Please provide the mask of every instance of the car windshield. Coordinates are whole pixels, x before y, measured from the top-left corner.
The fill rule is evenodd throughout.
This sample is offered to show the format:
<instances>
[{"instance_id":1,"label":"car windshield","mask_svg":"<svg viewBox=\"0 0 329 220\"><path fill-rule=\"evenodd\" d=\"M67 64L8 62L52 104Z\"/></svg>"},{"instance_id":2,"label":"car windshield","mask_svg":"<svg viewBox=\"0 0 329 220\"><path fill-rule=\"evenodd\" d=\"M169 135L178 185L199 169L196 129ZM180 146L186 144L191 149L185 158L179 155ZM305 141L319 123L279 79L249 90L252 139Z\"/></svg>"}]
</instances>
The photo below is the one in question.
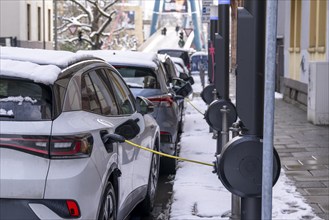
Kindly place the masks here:
<instances>
[{"instance_id":1,"label":"car windshield","mask_svg":"<svg viewBox=\"0 0 329 220\"><path fill-rule=\"evenodd\" d=\"M123 67L116 67L116 68L124 79L130 88L157 89L161 88L154 73L148 69L143 68Z\"/></svg>"},{"instance_id":2,"label":"car windshield","mask_svg":"<svg viewBox=\"0 0 329 220\"><path fill-rule=\"evenodd\" d=\"M28 121L51 120L51 111L52 107L51 98L51 89L47 86L33 82L29 82L21 80L1 78L0 81L0 121Z\"/></svg>"}]
</instances>

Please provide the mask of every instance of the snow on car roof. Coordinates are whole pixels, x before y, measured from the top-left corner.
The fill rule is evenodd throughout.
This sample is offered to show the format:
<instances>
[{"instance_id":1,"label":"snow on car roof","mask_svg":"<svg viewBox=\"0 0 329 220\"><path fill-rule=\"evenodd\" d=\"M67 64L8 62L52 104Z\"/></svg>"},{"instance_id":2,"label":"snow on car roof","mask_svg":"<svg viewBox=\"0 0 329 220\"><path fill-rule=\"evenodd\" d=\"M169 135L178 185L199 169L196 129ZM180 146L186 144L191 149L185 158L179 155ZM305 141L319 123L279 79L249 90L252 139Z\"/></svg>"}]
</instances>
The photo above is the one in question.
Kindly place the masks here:
<instances>
[{"instance_id":1,"label":"snow on car roof","mask_svg":"<svg viewBox=\"0 0 329 220\"><path fill-rule=\"evenodd\" d=\"M179 63L185 66L183 59L178 57L172 57L170 58L174 61L172 62Z\"/></svg>"},{"instance_id":2,"label":"snow on car roof","mask_svg":"<svg viewBox=\"0 0 329 220\"><path fill-rule=\"evenodd\" d=\"M144 67L155 68L157 67L156 63L157 57L155 53L151 53L135 51L129 51L109 50L84 50L76 52L79 54L90 54L97 57L104 59L112 65L124 65L135 66Z\"/></svg>"},{"instance_id":3,"label":"snow on car roof","mask_svg":"<svg viewBox=\"0 0 329 220\"><path fill-rule=\"evenodd\" d=\"M199 55L207 56L208 54L206 52L202 51L198 51L194 53L191 55L191 57L196 56L201 56Z\"/></svg>"},{"instance_id":4,"label":"snow on car roof","mask_svg":"<svg viewBox=\"0 0 329 220\"><path fill-rule=\"evenodd\" d=\"M47 50L41 49L20 48L16 47L0 47L1 59L8 59L20 61L27 61L41 65L54 65L60 67L58 68L63 68L67 67L71 64L88 57L92 57L91 55L81 54L77 54L72 52L66 51Z\"/></svg>"},{"instance_id":5,"label":"snow on car roof","mask_svg":"<svg viewBox=\"0 0 329 220\"><path fill-rule=\"evenodd\" d=\"M41 65L30 62L19 61L13 60L1 59L0 62L0 75L6 76L10 76L24 78L28 79L45 84L53 84L53 83L57 78L61 70L60 68L54 65Z\"/></svg>"},{"instance_id":6,"label":"snow on car roof","mask_svg":"<svg viewBox=\"0 0 329 220\"><path fill-rule=\"evenodd\" d=\"M38 82L46 84L52 84L56 80L62 69L77 61L85 59L88 57L93 57L90 55L80 54L76 54L71 52L65 51L60 51L37 49L20 48L12 47L0 47L0 71L0 75L17 77L29 79Z\"/></svg>"},{"instance_id":7,"label":"snow on car roof","mask_svg":"<svg viewBox=\"0 0 329 220\"><path fill-rule=\"evenodd\" d=\"M161 51L176 51L189 52L190 50L189 49L179 48L161 48L163 49L159 49L158 52Z\"/></svg>"},{"instance_id":8,"label":"snow on car roof","mask_svg":"<svg viewBox=\"0 0 329 220\"><path fill-rule=\"evenodd\" d=\"M183 73L184 73L184 71L180 65L176 63L175 62L176 69L177 67L178 72Z\"/></svg>"}]
</instances>

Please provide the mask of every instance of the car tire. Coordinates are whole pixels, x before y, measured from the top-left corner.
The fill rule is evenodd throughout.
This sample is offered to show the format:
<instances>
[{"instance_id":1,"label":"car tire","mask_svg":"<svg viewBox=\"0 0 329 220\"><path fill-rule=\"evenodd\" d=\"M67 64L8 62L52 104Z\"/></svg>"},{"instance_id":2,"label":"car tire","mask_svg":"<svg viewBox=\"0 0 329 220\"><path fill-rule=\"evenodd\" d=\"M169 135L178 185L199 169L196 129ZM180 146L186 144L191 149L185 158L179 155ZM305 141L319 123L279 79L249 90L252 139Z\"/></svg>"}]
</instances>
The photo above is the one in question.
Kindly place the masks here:
<instances>
[{"instance_id":1,"label":"car tire","mask_svg":"<svg viewBox=\"0 0 329 220\"><path fill-rule=\"evenodd\" d=\"M149 177L148 183L147 192L145 199L140 203L140 206L139 210L141 211L141 214L148 216L152 211L154 207L155 200L158 182L159 177L160 157L158 154L152 154L152 158ZM156 147L155 150L158 150L158 147Z\"/></svg>"},{"instance_id":2,"label":"car tire","mask_svg":"<svg viewBox=\"0 0 329 220\"><path fill-rule=\"evenodd\" d=\"M177 160L172 158L165 157L161 157L161 163L160 170L161 174L168 175L174 175L176 174L176 170ZM175 156L177 156L177 146L176 144L176 149L174 155Z\"/></svg>"},{"instance_id":3,"label":"car tire","mask_svg":"<svg viewBox=\"0 0 329 220\"><path fill-rule=\"evenodd\" d=\"M113 186L111 182L108 182L105 191L103 195L101 207L99 215L98 220L117 220L117 203L115 191Z\"/></svg>"}]
</instances>

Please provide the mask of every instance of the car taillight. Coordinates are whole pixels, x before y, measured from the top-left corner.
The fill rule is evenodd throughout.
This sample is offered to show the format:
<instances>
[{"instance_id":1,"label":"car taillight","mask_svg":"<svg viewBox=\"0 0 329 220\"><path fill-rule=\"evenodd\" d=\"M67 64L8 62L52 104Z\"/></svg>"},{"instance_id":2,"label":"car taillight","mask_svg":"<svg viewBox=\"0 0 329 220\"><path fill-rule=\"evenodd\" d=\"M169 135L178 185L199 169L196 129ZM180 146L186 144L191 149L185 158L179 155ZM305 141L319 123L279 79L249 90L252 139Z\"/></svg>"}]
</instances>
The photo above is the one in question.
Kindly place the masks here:
<instances>
[{"instance_id":1,"label":"car taillight","mask_svg":"<svg viewBox=\"0 0 329 220\"><path fill-rule=\"evenodd\" d=\"M191 67L189 62L187 65L187 69L190 70L190 66Z\"/></svg>"},{"instance_id":2,"label":"car taillight","mask_svg":"<svg viewBox=\"0 0 329 220\"><path fill-rule=\"evenodd\" d=\"M169 132L161 131L160 132L160 142L171 143L172 141L172 136Z\"/></svg>"},{"instance_id":3,"label":"car taillight","mask_svg":"<svg viewBox=\"0 0 329 220\"><path fill-rule=\"evenodd\" d=\"M80 217L80 211L78 205L75 201L71 200L67 200L66 202L69 213L71 217Z\"/></svg>"},{"instance_id":4,"label":"car taillight","mask_svg":"<svg viewBox=\"0 0 329 220\"><path fill-rule=\"evenodd\" d=\"M93 138L89 133L84 135L72 136L41 136L19 135L0 135L0 147L5 148L13 149L21 151L39 156L50 158L72 158L89 157L91 153L93 145Z\"/></svg>"},{"instance_id":5,"label":"car taillight","mask_svg":"<svg viewBox=\"0 0 329 220\"><path fill-rule=\"evenodd\" d=\"M35 154L35 155L47 157L48 156L49 148L49 136L30 136L10 135L1 135L0 138L0 147L13 149L25 152Z\"/></svg>"},{"instance_id":6,"label":"car taillight","mask_svg":"<svg viewBox=\"0 0 329 220\"><path fill-rule=\"evenodd\" d=\"M148 100L150 100L155 106L170 107L172 106L174 101L173 100L171 96L161 96L157 97L149 97Z\"/></svg>"},{"instance_id":7,"label":"car taillight","mask_svg":"<svg viewBox=\"0 0 329 220\"><path fill-rule=\"evenodd\" d=\"M91 135L82 135L80 136L52 136L50 143L50 157L53 158L65 158L67 157L72 158L89 157L91 153L93 144L93 139Z\"/></svg>"}]
</instances>

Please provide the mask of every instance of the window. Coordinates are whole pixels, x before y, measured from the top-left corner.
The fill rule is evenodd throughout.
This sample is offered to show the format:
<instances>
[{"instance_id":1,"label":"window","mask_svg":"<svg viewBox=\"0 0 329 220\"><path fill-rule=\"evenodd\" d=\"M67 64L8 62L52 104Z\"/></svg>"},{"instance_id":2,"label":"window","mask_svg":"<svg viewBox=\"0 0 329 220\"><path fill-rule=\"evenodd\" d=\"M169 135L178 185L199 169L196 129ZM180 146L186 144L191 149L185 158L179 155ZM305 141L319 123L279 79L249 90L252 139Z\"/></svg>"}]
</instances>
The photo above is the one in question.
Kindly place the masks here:
<instances>
[{"instance_id":1,"label":"window","mask_svg":"<svg viewBox=\"0 0 329 220\"><path fill-rule=\"evenodd\" d=\"M308 50L311 54L316 52L321 53L325 53L326 41L326 19L327 1L323 0L312 0L310 3L310 25L309 42L309 46Z\"/></svg>"},{"instance_id":2,"label":"window","mask_svg":"<svg viewBox=\"0 0 329 220\"><path fill-rule=\"evenodd\" d=\"M85 75L82 80L81 90L82 102L82 108L83 110L99 114L101 113L101 109L99 101L97 97L95 89L90 78L88 74L85 74Z\"/></svg>"},{"instance_id":3,"label":"window","mask_svg":"<svg viewBox=\"0 0 329 220\"><path fill-rule=\"evenodd\" d=\"M151 70L144 68L126 67L116 66L116 68L120 73L123 78L130 88L158 89L161 87L160 86L155 75Z\"/></svg>"},{"instance_id":4,"label":"window","mask_svg":"<svg viewBox=\"0 0 329 220\"><path fill-rule=\"evenodd\" d=\"M51 41L52 40L51 35L51 11L52 10L48 9L48 41Z\"/></svg>"},{"instance_id":5,"label":"window","mask_svg":"<svg viewBox=\"0 0 329 220\"><path fill-rule=\"evenodd\" d=\"M107 70L107 75L109 79L113 86L114 93L116 94L117 103L119 107L121 115L122 114L133 114L135 111L134 103L134 99L130 91L121 78L114 72L110 70Z\"/></svg>"},{"instance_id":6,"label":"window","mask_svg":"<svg viewBox=\"0 0 329 220\"><path fill-rule=\"evenodd\" d=\"M107 78L105 74L100 70L96 70L89 73L89 75L91 79L94 86L95 92L99 101L100 106L101 110L101 113L106 116L114 115L118 115L118 109L116 105L115 99L107 82Z\"/></svg>"},{"instance_id":7,"label":"window","mask_svg":"<svg viewBox=\"0 0 329 220\"><path fill-rule=\"evenodd\" d=\"M301 26L301 0L291 0L291 15L290 34L290 52L300 52L300 46Z\"/></svg>"},{"instance_id":8,"label":"window","mask_svg":"<svg viewBox=\"0 0 329 220\"><path fill-rule=\"evenodd\" d=\"M55 118L61 113L63 109L63 105L65 101L65 97L68 85L71 79L71 77L72 76L68 75L64 77L55 81L53 88L54 99L54 103L55 103L53 108L54 110L54 118Z\"/></svg>"},{"instance_id":9,"label":"window","mask_svg":"<svg viewBox=\"0 0 329 220\"><path fill-rule=\"evenodd\" d=\"M40 84L32 82L28 82L21 80L12 79L0 78L0 121L32 121L51 120L52 112L51 113L52 105L52 95L50 87Z\"/></svg>"},{"instance_id":10,"label":"window","mask_svg":"<svg viewBox=\"0 0 329 220\"><path fill-rule=\"evenodd\" d=\"M73 79L73 80L70 81L68 86L67 87L65 101L63 107L63 111L70 111L81 110L81 98L80 87L80 83Z\"/></svg>"},{"instance_id":11,"label":"window","mask_svg":"<svg viewBox=\"0 0 329 220\"><path fill-rule=\"evenodd\" d=\"M38 7L37 23L38 31L38 41L41 41L41 9L42 8Z\"/></svg>"},{"instance_id":12,"label":"window","mask_svg":"<svg viewBox=\"0 0 329 220\"><path fill-rule=\"evenodd\" d=\"M27 4L27 40L30 41L31 39L31 5L29 4Z\"/></svg>"}]
</instances>

